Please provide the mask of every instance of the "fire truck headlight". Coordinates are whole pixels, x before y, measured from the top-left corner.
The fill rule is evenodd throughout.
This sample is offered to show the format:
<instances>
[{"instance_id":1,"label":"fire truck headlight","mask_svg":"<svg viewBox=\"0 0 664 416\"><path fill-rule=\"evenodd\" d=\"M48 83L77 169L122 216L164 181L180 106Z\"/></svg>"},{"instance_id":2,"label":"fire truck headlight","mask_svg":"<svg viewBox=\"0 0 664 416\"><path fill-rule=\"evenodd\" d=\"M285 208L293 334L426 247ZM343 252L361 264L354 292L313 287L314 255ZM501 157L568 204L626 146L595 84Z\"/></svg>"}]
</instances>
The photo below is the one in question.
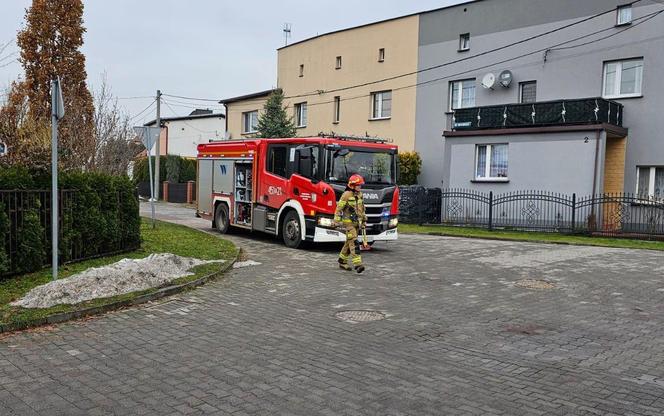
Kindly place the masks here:
<instances>
[{"instance_id":1,"label":"fire truck headlight","mask_svg":"<svg viewBox=\"0 0 664 416\"><path fill-rule=\"evenodd\" d=\"M398 218L393 218L389 220L388 226L389 228L393 228L398 226Z\"/></svg>"},{"instance_id":2,"label":"fire truck headlight","mask_svg":"<svg viewBox=\"0 0 664 416\"><path fill-rule=\"evenodd\" d=\"M334 223L333 219L325 217L319 217L318 221L318 225L322 226L323 227L334 227Z\"/></svg>"}]
</instances>

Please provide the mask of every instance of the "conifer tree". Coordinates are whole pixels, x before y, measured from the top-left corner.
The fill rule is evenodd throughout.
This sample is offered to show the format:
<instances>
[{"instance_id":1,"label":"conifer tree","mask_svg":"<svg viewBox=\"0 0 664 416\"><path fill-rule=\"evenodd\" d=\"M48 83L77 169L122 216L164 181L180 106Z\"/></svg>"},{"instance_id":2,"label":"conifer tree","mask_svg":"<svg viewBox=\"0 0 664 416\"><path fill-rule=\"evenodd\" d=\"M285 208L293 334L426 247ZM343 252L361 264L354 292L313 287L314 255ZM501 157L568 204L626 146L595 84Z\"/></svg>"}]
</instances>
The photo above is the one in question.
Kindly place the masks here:
<instances>
[{"instance_id":1,"label":"conifer tree","mask_svg":"<svg viewBox=\"0 0 664 416\"><path fill-rule=\"evenodd\" d=\"M283 106L284 95L282 89L277 89L269 96L264 108L263 112L260 116L258 121L257 136L264 138L286 138L295 136L296 130L292 117L288 117L286 110Z\"/></svg>"}]
</instances>

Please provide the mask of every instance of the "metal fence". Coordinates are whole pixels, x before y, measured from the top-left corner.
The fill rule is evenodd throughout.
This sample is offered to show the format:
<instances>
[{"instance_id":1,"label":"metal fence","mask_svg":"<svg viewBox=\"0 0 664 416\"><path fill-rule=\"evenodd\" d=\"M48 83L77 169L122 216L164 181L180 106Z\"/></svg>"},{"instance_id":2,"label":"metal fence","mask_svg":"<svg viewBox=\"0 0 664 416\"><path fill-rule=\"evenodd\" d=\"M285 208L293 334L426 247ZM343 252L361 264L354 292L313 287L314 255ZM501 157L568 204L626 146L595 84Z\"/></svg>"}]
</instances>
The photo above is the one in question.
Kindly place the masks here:
<instances>
[{"instance_id":1,"label":"metal fence","mask_svg":"<svg viewBox=\"0 0 664 416\"><path fill-rule=\"evenodd\" d=\"M82 224L79 209L92 209L103 213L108 201L99 201L94 207L89 205L89 201L76 190L60 190L58 199L59 207L59 249L61 262L74 262L105 255L124 252L138 248L141 241L127 241L128 230L126 220L123 216L123 193L118 190L114 204L117 209L117 223L119 228L115 232L115 238L111 244L92 246L85 240L83 228L91 224ZM38 229L42 236L44 252L42 267L49 266L51 262L51 230L51 190L0 190L0 215L4 216L0 234L0 249L4 249L9 262L7 270L0 274L9 275L25 271L16 269L22 252L23 240L21 234L26 228L26 216L36 214L40 220ZM98 233L105 231L97 228Z\"/></svg>"},{"instance_id":2,"label":"metal fence","mask_svg":"<svg viewBox=\"0 0 664 416\"><path fill-rule=\"evenodd\" d=\"M490 229L503 229L585 234L618 237L657 239L664 239L664 198L623 193L608 193L579 197L575 194L565 194L542 191L522 191L497 194L490 192L486 193L463 189L440 189L440 203L432 205L419 204L401 205L401 221L405 223L424 223L480 227ZM420 188L407 191L408 199L426 202L426 193L432 191Z\"/></svg>"}]
</instances>

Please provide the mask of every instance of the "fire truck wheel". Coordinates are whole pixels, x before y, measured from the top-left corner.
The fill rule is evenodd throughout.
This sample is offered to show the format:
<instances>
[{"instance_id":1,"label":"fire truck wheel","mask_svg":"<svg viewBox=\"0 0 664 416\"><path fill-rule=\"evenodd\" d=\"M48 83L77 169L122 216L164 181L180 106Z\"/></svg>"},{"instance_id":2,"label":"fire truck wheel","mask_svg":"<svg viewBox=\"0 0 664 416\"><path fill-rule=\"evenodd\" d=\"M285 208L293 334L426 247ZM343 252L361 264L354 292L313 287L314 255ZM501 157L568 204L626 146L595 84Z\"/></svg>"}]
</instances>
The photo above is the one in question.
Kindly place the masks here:
<instances>
[{"instance_id":1,"label":"fire truck wheel","mask_svg":"<svg viewBox=\"0 0 664 416\"><path fill-rule=\"evenodd\" d=\"M224 234L228 231L229 227L229 218L228 209L226 205L222 203L217 205L215 212L215 220L216 228L220 233Z\"/></svg>"},{"instance_id":2,"label":"fire truck wheel","mask_svg":"<svg viewBox=\"0 0 664 416\"><path fill-rule=\"evenodd\" d=\"M282 230L282 234L283 240L286 246L290 248L297 248L301 245L302 241L301 232L301 226L298 215L295 211L291 211L287 213L287 214L283 223Z\"/></svg>"}]
</instances>

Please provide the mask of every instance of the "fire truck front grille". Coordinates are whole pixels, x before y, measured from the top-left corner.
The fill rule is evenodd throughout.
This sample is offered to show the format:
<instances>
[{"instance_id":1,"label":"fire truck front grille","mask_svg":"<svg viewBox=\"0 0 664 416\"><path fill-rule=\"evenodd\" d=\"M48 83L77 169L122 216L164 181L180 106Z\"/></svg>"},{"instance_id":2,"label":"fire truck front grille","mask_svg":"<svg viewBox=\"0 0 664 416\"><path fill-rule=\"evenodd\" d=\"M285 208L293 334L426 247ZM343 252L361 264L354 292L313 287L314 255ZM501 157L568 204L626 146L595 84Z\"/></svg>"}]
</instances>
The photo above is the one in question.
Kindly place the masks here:
<instances>
[{"instance_id":1,"label":"fire truck front grille","mask_svg":"<svg viewBox=\"0 0 664 416\"><path fill-rule=\"evenodd\" d=\"M389 218L391 206L391 202L386 204L365 204L365 212L367 216L367 224L377 224L382 222L380 221L387 221Z\"/></svg>"}]
</instances>

